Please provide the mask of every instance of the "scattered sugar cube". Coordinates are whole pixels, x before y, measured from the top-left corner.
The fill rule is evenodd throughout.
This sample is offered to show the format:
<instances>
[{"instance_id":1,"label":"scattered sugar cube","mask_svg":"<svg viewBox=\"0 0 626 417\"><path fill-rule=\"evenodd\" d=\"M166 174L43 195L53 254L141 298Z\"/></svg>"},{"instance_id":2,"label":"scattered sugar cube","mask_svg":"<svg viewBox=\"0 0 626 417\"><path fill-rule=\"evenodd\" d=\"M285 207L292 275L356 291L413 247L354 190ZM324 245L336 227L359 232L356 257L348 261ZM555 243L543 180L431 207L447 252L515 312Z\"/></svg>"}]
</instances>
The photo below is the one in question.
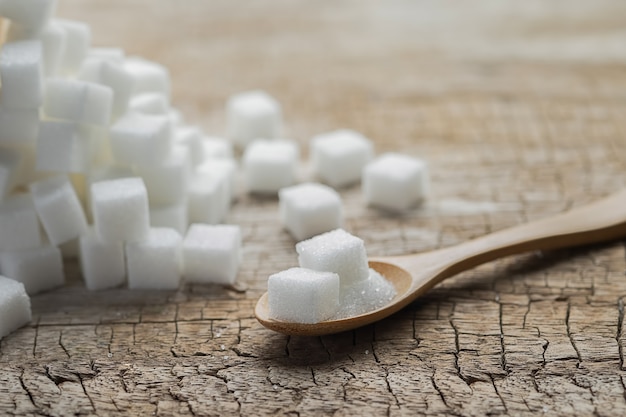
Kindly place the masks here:
<instances>
[{"instance_id":1,"label":"scattered sugar cube","mask_svg":"<svg viewBox=\"0 0 626 417\"><path fill-rule=\"evenodd\" d=\"M41 238L39 222L33 200L31 194L22 194L17 196L9 197L0 203L0 251L31 248L40 246L42 242Z\"/></svg>"},{"instance_id":2,"label":"scattered sugar cube","mask_svg":"<svg viewBox=\"0 0 626 417\"><path fill-rule=\"evenodd\" d=\"M96 232L101 239L107 242L142 240L148 236L149 230L149 211L147 191L144 183L141 178L134 177L96 182L91 185L91 201Z\"/></svg>"},{"instance_id":3,"label":"scattered sugar cube","mask_svg":"<svg viewBox=\"0 0 626 417\"><path fill-rule=\"evenodd\" d=\"M54 21L49 21L43 28L39 29L30 28L12 23L7 34L8 41L29 40L38 40L42 42L43 71L46 76L54 76L58 75L60 70L61 60L65 52L66 42L66 33L61 25Z\"/></svg>"},{"instance_id":4,"label":"scattered sugar cube","mask_svg":"<svg viewBox=\"0 0 626 417\"><path fill-rule=\"evenodd\" d=\"M52 244L57 245L78 237L86 231L87 225L85 214L78 197L68 177L64 175L60 175L35 182L29 186L37 212L49 239Z\"/></svg>"},{"instance_id":5,"label":"scattered sugar cube","mask_svg":"<svg viewBox=\"0 0 626 417\"><path fill-rule=\"evenodd\" d=\"M85 179L86 183L85 185L87 192L86 191L85 201L86 213L90 219L92 214L91 193L91 185L94 183L107 180L120 179L124 178L135 177L133 169L127 166L111 164L99 167L93 167L87 174Z\"/></svg>"},{"instance_id":6,"label":"scattered sugar cube","mask_svg":"<svg viewBox=\"0 0 626 417\"><path fill-rule=\"evenodd\" d=\"M225 202L226 206L226 210L228 210L230 206L230 201L235 201L239 187L238 184L238 169L237 162L232 158L209 158L204 160L201 164L196 167L196 173L200 175L206 174L211 175L226 175L228 188L227 193L231 198Z\"/></svg>"},{"instance_id":7,"label":"scattered sugar cube","mask_svg":"<svg viewBox=\"0 0 626 417\"><path fill-rule=\"evenodd\" d=\"M296 182L296 176L299 154L297 145L295 142L287 140L256 140L246 148L242 162L245 179L248 191L255 193L277 193L280 188L292 185Z\"/></svg>"},{"instance_id":8,"label":"scattered sugar cube","mask_svg":"<svg viewBox=\"0 0 626 417\"><path fill-rule=\"evenodd\" d=\"M12 332L25 325L31 320L31 305L29 296L27 295L23 284L15 280L0 275L0 340Z\"/></svg>"},{"instance_id":9,"label":"scattered sugar cube","mask_svg":"<svg viewBox=\"0 0 626 417\"><path fill-rule=\"evenodd\" d=\"M88 25L81 22L60 19L53 20L65 31L66 37L64 52L61 58L60 69L61 73L65 75L75 75L79 70L83 61L86 57L91 43L92 34L91 29Z\"/></svg>"},{"instance_id":10,"label":"scattered sugar cube","mask_svg":"<svg viewBox=\"0 0 626 417\"><path fill-rule=\"evenodd\" d=\"M217 137L210 136L206 137L203 137L201 142L202 156L205 161L209 159L232 159L234 154L232 143L227 140L228 139Z\"/></svg>"},{"instance_id":11,"label":"scattered sugar cube","mask_svg":"<svg viewBox=\"0 0 626 417\"><path fill-rule=\"evenodd\" d=\"M0 91L0 104L3 108L18 109L35 109L39 107L42 101L43 94L42 90L42 41L28 40L5 43L0 50L0 77L2 84Z\"/></svg>"},{"instance_id":12,"label":"scattered sugar cube","mask_svg":"<svg viewBox=\"0 0 626 417\"><path fill-rule=\"evenodd\" d=\"M77 124L72 122L56 121L41 121L39 129L39 133L37 145L36 168L39 171L54 172L71 172L75 173L86 172L90 165L92 148L94 144L86 129Z\"/></svg>"},{"instance_id":13,"label":"scattered sugar cube","mask_svg":"<svg viewBox=\"0 0 626 417\"><path fill-rule=\"evenodd\" d=\"M8 148L0 148L0 201L2 201L10 192L16 184L22 159L20 152L14 149Z\"/></svg>"},{"instance_id":14,"label":"scattered sugar cube","mask_svg":"<svg viewBox=\"0 0 626 417\"><path fill-rule=\"evenodd\" d=\"M340 280L338 274L331 272L323 272L302 268L293 268L271 275L268 280L268 293L269 315L273 319L292 322L305 323L315 323L327 320L334 316L339 308Z\"/></svg>"},{"instance_id":15,"label":"scattered sugar cube","mask_svg":"<svg viewBox=\"0 0 626 417\"><path fill-rule=\"evenodd\" d=\"M169 152L171 143L171 122L167 117L141 114L130 112L120 118L110 129L110 143L114 158L119 164L134 165L159 165Z\"/></svg>"},{"instance_id":16,"label":"scattered sugar cube","mask_svg":"<svg viewBox=\"0 0 626 417\"><path fill-rule=\"evenodd\" d=\"M150 204L163 205L168 205L180 203L186 199L191 175L191 159L188 149L174 146L167 157L158 165L136 165L135 170L136 174L143 179L147 189Z\"/></svg>"},{"instance_id":17,"label":"scattered sugar cube","mask_svg":"<svg viewBox=\"0 0 626 417\"><path fill-rule=\"evenodd\" d=\"M44 111L47 116L51 118L72 121L80 123L102 126L107 126L110 120L111 114L113 95L111 88L98 84L72 79L62 79L57 78L47 80L46 85L46 96L44 102Z\"/></svg>"},{"instance_id":18,"label":"scattered sugar cube","mask_svg":"<svg viewBox=\"0 0 626 417\"><path fill-rule=\"evenodd\" d=\"M359 181L364 167L373 157L373 146L371 141L359 133L351 130L339 130L317 136L312 139L310 145L312 168L316 176L326 183L336 188L343 187Z\"/></svg>"},{"instance_id":19,"label":"scattered sugar cube","mask_svg":"<svg viewBox=\"0 0 626 417\"><path fill-rule=\"evenodd\" d=\"M187 126L179 127L174 129L173 138L173 143L176 145L185 147L189 150L194 168L204 160L202 141L203 143L203 134L201 130L195 127Z\"/></svg>"},{"instance_id":20,"label":"scattered sugar cube","mask_svg":"<svg viewBox=\"0 0 626 417\"><path fill-rule=\"evenodd\" d=\"M134 81L132 77L124 68L121 63L114 60L105 60L101 58L87 58L83 63L77 78L102 85L108 87L112 90L113 94L111 116L112 120L115 120L127 112L129 102L134 90Z\"/></svg>"},{"instance_id":21,"label":"scattered sugar cube","mask_svg":"<svg viewBox=\"0 0 626 417\"><path fill-rule=\"evenodd\" d=\"M163 93L141 93L131 98L128 106L130 111L148 114L159 115L167 115L170 107L168 98Z\"/></svg>"},{"instance_id":22,"label":"scattered sugar cube","mask_svg":"<svg viewBox=\"0 0 626 417\"><path fill-rule=\"evenodd\" d=\"M240 148L244 148L253 141L257 139L273 139L279 137L282 129L282 115L281 108L278 102L265 92L256 90L236 94L229 98L226 110L227 114L229 138L233 140Z\"/></svg>"},{"instance_id":23,"label":"scattered sugar cube","mask_svg":"<svg viewBox=\"0 0 626 417\"><path fill-rule=\"evenodd\" d=\"M7 18L12 21L29 28L39 28L43 27L53 14L56 6L56 0L2 0L0 3L0 15Z\"/></svg>"},{"instance_id":24,"label":"scattered sugar cube","mask_svg":"<svg viewBox=\"0 0 626 417\"><path fill-rule=\"evenodd\" d=\"M0 130L0 143L15 144L28 144L33 145L36 141L38 136L39 122L39 114L37 109L14 109L0 108L0 126L3 126Z\"/></svg>"},{"instance_id":25,"label":"scattered sugar cube","mask_svg":"<svg viewBox=\"0 0 626 417\"><path fill-rule=\"evenodd\" d=\"M145 240L126 243L126 253L128 276L128 286L132 289L178 289L181 275L181 236L176 230L169 228L152 228Z\"/></svg>"},{"instance_id":26,"label":"scattered sugar cube","mask_svg":"<svg viewBox=\"0 0 626 417\"><path fill-rule=\"evenodd\" d=\"M283 225L292 235L296 240L300 241L322 233L331 231L342 227L343 221L343 209L340 195L332 188L321 184L313 183L304 183L279 190L279 208L281 221Z\"/></svg>"},{"instance_id":27,"label":"scattered sugar cube","mask_svg":"<svg viewBox=\"0 0 626 417\"><path fill-rule=\"evenodd\" d=\"M169 205L150 205L150 225L153 227L166 227L171 228L177 231L182 235L185 235L189 224L188 219L188 211L187 202L186 200L180 203Z\"/></svg>"},{"instance_id":28,"label":"scattered sugar cube","mask_svg":"<svg viewBox=\"0 0 626 417\"><path fill-rule=\"evenodd\" d=\"M106 242L99 238L92 225L86 233L79 238L79 256L81 271L86 287L90 290L98 290L116 287L123 284L126 278L126 264L124 250L124 245L121 241L115 242Z\"/></svg>"},{"instance_id":29,"label":"scattered sugar cube","mask_svg":"<svg viewBox=\"0 0 626 417\"><path fill-rule=\"evenodd\" d=\"M217 224L224 220L230 205L231 198L229 192L229 184L228 173L224 171L204 171L199 171L193 176L189 185L188 194L188 214L190 223L196 223Z\"/></svg>"},{"instance_id":30,"label":"scattered sugar cube","mask_svg":"<svg viewBox=\"0 0 626 417\"><path fill-rule=\"evenodd\" d=\"M27 293L32 295L64 285L64 278L63 263L61 253L57 247L51 246L42 246L35 248L6 251L0 253L0 264L3 275L9 277L23 283Z\"/></svg>"},{"instance_id":31,"label":"scattered sugar cube","mask_svg":"<svg viewBox=\"0 0 626 417\"><path fill-rule=\"evenodd\" d=\"M161 93L166 97L170 97L171 83L168 69L161 65L138 57L129 57L124 60L123 66L126 72L131 75L134 85L134 94L149 93Z\"/></svg>"},{"instance_id":32,"label":"scattered sugar cube","mask_svg":"<svg viewBox=\"0 0 626 417\"><path fill-rule=\"evenodd\" d=\"M241 259L241 231L238 225L217 225L191 224L183 242L183 255L184 275L187 282L202 283L233 284L236 279Z\"/></svg>"},{"instance_id":33,"label":"scattered sugar cube","mask_svg":"<svg viewBox=\"0 0 626 417\"><path fill-rule=\"evenodd\" d=\"M340 278L342 287L356 284L368 278L369 274L369 269L366 252L363 240L341 229L337 229L316 236L310 239L297 243L296 248L298 255L299 266L320 271L328 271L337 273Z\"/></svg>"},{"instance_id":34,"label":"scattered sugar cube","mask_svg":"<svg viewBox=\"0 0 626 417\"><path fill-rule=\"evenodd\" d=\"M371 205L395 211L405 211L417 205L426 197L428 190L428 173L426 164L422 160L405 155L393 153L386 153L377 158L365 167L363 173L363 191L366 202Z\"/></svg>"}]
</instances>

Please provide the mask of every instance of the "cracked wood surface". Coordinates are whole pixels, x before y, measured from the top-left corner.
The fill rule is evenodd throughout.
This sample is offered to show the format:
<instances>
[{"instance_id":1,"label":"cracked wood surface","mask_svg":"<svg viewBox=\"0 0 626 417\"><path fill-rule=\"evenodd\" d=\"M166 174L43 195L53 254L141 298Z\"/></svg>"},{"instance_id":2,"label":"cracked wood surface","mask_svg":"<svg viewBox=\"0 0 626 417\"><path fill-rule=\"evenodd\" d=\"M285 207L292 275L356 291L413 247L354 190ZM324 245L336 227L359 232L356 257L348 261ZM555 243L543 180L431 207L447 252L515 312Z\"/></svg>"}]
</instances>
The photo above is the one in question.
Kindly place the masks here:
<instances>
[{"instance_id":1,"label":"cracked wood surface","mask_svg":"<svg viewBox=\"0 0 626 417\"><path fill-rule=\"evenodd\" d=\"M447 246L495 230L566 210L622 188L626 184L626 79L623 31L624 5L618 1L550 3L535 1L506 6L487 0L467 6L452 2L316 2L290 1L233 3L229 2L122 0L61 0L58 15L90 22L96 45L117 46L167 65L173 78L173 102L188 120L217 135L224 131L224 100L231 94L250 88L265 88L283 103L288 135L305 145L311 135L340 127L355 128L373 139L379 152L395 150L428 159L432 174L432 196L424 207L403 216L392 216L364 207L358 186L343 190L347 229L363 238L371 255L401 254ZM451 279L391 318L353 332L315 338L287 337L262 328L253 318L253 304L266 287L267 275L297 263L293 240L280 228L276 200L241 196L228 220L243 226L245 256L239 277L245 291L189 284L175 292L85 291L74 263L67 264L68 286L33 298L33 322L0 342L0 414L5 415L344 415L626 415L626 395L624 299L626 295L626 258L624 241L566 251L526 254L490 263Z\"/></svg>"}]
</instances>

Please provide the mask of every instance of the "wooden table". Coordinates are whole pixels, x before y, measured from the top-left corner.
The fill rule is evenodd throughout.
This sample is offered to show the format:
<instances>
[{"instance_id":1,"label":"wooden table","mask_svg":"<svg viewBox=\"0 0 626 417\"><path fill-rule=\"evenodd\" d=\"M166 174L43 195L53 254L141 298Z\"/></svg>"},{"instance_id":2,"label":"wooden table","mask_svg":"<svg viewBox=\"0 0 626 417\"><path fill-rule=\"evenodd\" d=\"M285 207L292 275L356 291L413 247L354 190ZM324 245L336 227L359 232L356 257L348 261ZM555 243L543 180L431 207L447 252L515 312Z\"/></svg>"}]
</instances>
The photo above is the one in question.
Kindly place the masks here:
<instances>
[{"instance_id":1,"label":"wooden table","mask_svg":"<svg viewBox=\"0 0 626 417\"><path fill-rule=\"evenodd\" d=\"M264 88L283 104L287 136L300 141L305 158L308 139L314 134L348 126L374 139L377 151L398 151L427 159L432 173L432 195L424 206L403 216L391 216L364 206L359 186L341 190L347 217L345 228L363 238L371 255L400 254L446 246L515 224L566 210L620 189L626 184L626 4L620 1L522 2L386 1L245 1L60 0L58 16L86 21L93 26L95 46L117 46L168 66L173 79L173 103L189 122L217 135L224 134L224 102L230 94L253 88ZM390 319L352 332L316 338L284 336L262 328L253 317L253 304L266 287L267 275L297 263L293 241L278 223L277 200L242 195L227 220L241 225L244 236L244 259L239 276L241 291L190 284L176 292L86 291L74 263L67 263L68 286L33 298L33 323L0 341L0 414L5 415L354 415L625 415L626 375L624 364L626 275L624 241L566 251L527 254L491 263L453 278Z\"/></svg>"}]
</instances>

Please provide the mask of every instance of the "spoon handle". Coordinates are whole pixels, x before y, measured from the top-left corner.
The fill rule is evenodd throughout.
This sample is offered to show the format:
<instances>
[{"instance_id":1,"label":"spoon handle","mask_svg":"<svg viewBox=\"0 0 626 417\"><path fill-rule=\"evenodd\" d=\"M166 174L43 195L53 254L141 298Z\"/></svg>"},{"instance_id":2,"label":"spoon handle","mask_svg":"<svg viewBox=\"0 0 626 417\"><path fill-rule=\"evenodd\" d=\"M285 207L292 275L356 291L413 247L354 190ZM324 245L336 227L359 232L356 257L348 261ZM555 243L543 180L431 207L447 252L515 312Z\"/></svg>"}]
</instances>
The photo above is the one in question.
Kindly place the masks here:
<instances>
[{"instance_id":1,"label":"spoon handle","mask_svg":"<svg viewBox=\"0 0 626 417\"><path fill-rule=\"evenodd\" d=\"M484 263L503 257L527 251L557 249L612 240L626 236L626 189L585 206L578 207L564 213L501 230L454 246L419 255L412 255L397 258L398 263L414 275L420 276L419 270L427 267L431 272L426 279L435 281L426 283L418 279L412 284L416 288L422 287L426 284L429 288L446 278ZM433 269L438 272L433 274Z\"/></svg>"}]
</instances>

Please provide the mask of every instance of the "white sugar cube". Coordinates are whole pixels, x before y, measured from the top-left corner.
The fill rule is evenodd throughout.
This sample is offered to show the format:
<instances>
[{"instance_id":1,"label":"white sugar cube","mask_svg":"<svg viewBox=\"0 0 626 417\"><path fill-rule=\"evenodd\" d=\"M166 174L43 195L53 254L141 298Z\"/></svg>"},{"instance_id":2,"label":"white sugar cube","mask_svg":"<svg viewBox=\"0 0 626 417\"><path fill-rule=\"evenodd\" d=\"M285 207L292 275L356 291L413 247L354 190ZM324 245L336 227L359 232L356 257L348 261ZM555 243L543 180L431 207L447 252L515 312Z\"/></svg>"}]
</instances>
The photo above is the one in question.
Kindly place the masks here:
<instances>
[{"instance_id":1,"label":"white sugar cube","mask_svg":"<svg viewBox=\"0 0 626 417\"><path fill-rule=\"evenodd\" d=\"M10 25L7 37L8 41L27 40L40 40L42 43L43 71L46 76L54 76L58 74L60 69L61 60L65 53L66 41L66 33L62 26L56 22L50 21L42 29L34 29L15 24Z\"/></svg>"},{"instance_id":2,"label":"white sugar cube","mask_svg":"<svg viewBox=\"0 0 626 417\"><path fill-rule=\"evenodd\" d=\"M31 321L31 306L30 299L26 292L23 284L13 279L2 276L0 276L0 339L1 339Z\"/></svg>"},{"instance_id":3,"label":"white sugar cube","mask_svg":"<svg viewBox=\"0 0 626 417\"><path fill-rule=\"evenodd\" d=\"M142 240L147 237L149 230L149 212L147 191L143 179L135 177L102 181L91 184L91 200L94 222L98 236L106 242Z\"/></svg>"},{"instance_id":4,"label":"white sugar cube","mask_svg":"<svg viewBox=\"0 0 626 417\"><path fill-rule=\"evenodd\" d=\"M44 102L44 111L47 116L51 118L72 121L79 123L101 126L108 125L111 115L113 92L109 87L93 83L71 79L63 79L57 78L47 80L46 85L46 96Z\"/></svg>"},{"instance_id":5,"label":"white sugar cube","mask_svg":"<svg viewBox=\"0 0 626 417\"><path fill-rule=\"evenodd\" d=\"M87 230L87 224L85 214L78 197L67 176L61 175L35 182L30 185L30 189L37 212L49 239L52 244L57 245L78 237Z\"/></svg>"},{"instance_id":6,"label":"white sugar cube","mask_svg":"<svg viewBox=\"0 0 626 417\"><path fill-rule=\"evenodd\" d=\"M188 149L174 146L171 150L169 155L158 165L136 165L135 170L136 174L143 179L147 189L150 204L163 205L167 205L181 203L186 199L191 173L191 159Z\"/></svg>"},{"instance_id":7,"label":"white sugar cube","mask_svg":"<svg viewBox=\"0 0 626 417\"><path fill-rule=\"evenodd\" d=\"M37 109L18 109L0 108L0 126L3 126L0 130L0 143L19 144L28 144L33 145L37 140L39 124L39 114Z\"/></svg>"},{"instance_id":8,"label":"white sugar cube","mask_svg":"<svg viewBox=\"0 0 626 417\"><path fill-rule=\"evenodd\" d=\"M41 238L39 222L33 200L30 194L24 194L8 198L0 203L0 251L30 248L41 246Z\"/></svg>"},{"instance_id":9,"label":"white sugar cube","mask_svg":"<svg viewBox=\"0 0 626 417\"><path fill-rule=\"evenodd\" d=\"M325 185L314 183L305 183L284 188L279 191L279 211L282 224L292 235L298 241L304 240L319 234L340 228L343 224L343 209L340 195L333 189Z\"/></svg>"},{"instance_id":10,"label":"white sugar cube","mask_svg":"<svg viewBox=\"0 0 626 417\"><path fill-rule=\"evenodd\" d=\"M204 136L201 142L202 156L205 161L209 159L229 159L233 158L234 153L232 143L224 138L209 136Z\"/></svg>"},{"instance_id":11,"label":"white sugar cube","mask_svg":"<svg viewBox=\"0 0 626 417\"><path fill-rule=\"evenodd\" d=\"M388 153L380 156L366 166L363 172L363 191L366 202L373 206L395 211L405 211L419 204L427 195L429 186L427 166L422 160L405 155L393 153Z\"/></svg>"},{"instance_id":12,"label":"white sugar cube","mask_svg":"<svg viewBox=\"0 0 626 417\"><path fill-rule=\"evenodd\" d=\"M167 115L170 107L168 98L163 93L141 93L131 98L128 107L130 111L148 114L161 115Z\"/></svg>"},{"instance_id":13,"label":"white sugar cube","mask_svg":"<svg viewBox=\"0 0 626 417\"><path fill-rule=\"evenodd\" d=\"M114 47L93 47L88 50L87 59L92 58L99 59L105 61L122 63L125 57L125 53L123 49Z\"/></svg>"},{"instance_id":14,"label":"white sugar cube","mask_svg":"<svg viewBox=\"0 0 626 417\"><path fill-rule=\"evenodd\" d=\"M295 142L287 140L256 140L246 148L242 162L245 180L248 191L255 193L277 193L280 188L292 185L296 182L296 173L299 155L297 144Z\"/></svg>"},{"instance_id":15,"label":"white sugar cube","mask_svg":"<svg viewBox=\"0 0 626 417\"><path fill-rule=\"evenodd\" d=\"M126 267L124 249L124 244L121 242L106 242L99 238L92 226L88 231L79 238L79 255L81 271L86 287L90 290L98 290L116 287L124 283L126 278Z\"/></svg>"},{"instance_id":16,"label":"white sugar cube","mask_svg":"<svg viewBox=\"0 0 626 417\"><path fill-rule=\"evenodd\" d=\"M152 228L144 240L127 243L125 252L127 261L128 285L130 289L177 289L180 283L181 271L181 236L176 230L169 228Z\"/></svg>"},{"instance_id":17,"label":"white sugar cube","mask_svg":"<svg viewBox=\"0 0 626 417\"><path fill-rule=\"evenodd\" d=\"M39 28L43 27L53 14L56 6L56 0L2 0L0 3L0 15L7 18L12 21L29 28Z\"/></svg>"},{"instance_id":18,"label":"white sugar cube","mask_svg":"<svg viewBox=\"0 0 626 417\"><path fill-rule=\"evenodd\" d=\"M134 83L134 94L149 93L161 93L166 97L170 97L170 92L171 86L169 72L167 68L159 64L137 57L127 57L124 61L123 65L126 72L131 75Z\"/></svg>"},{"instance_id":19,"label":"white sugar cube","mask_svg":"<svg viewBox=\"0 0 626 417\"><path fill-rule=\"evenodd\" d=\"M187 282L204 283L233 284L236 279L241 259L241 231L238 225L217 225L191 224L183 242L183 255L184 275Z\"/></svg>"},{"instance_id":20,"label":"white sugar cube","mask_svg":"<svg viewBox=\"0 0 626 417\"><path fill-rule=\"evenodd\" d=\"M238 173L238 166L236 160L232 158L208 158L196 167L196 172L199 176L204 174L211 175L226 176L228 188L227 193L231 198L225 202L226 210L229 209L231 201L236 199L238 190L239 189L238 182L239 178Z\"/></svg>"},{"instance_id":21,"label":"white sugar cube","mask_svg":"<svg viewBox=\"0 0 626 417\"><path fill-rule=\"evenodd\" d=\"M43 74L42 69L42 41L28 40L5 43L0 50L0 78L2 82L0 90L0 105L4 108L33 110L39 107L42 101L43 94L42 81Z\"/></svg>"},{"instance_id":22,"label":"white sugar cube","mask_svg":"<svg viewBox=\"0 0 626 417\"><path fill-rule=\"evenodd\" d=\"M271 275L268 280L268 294L269 314L270 318L283 321L303 323L315 323L330 319L335 315L339 308L340 279L336 273L328 272L323 272L302 268L293 268Z\"/></svg>"},{"instance_id":23,"label":"white sugar cube","mask_svg":"<svg viewBox=\"0 0 626 417\"><path fill-rule=\"evenodd\" d=\"M90 165L92 148L94 144L86 129L77 124L72 122L56 121L42 121L40 125L37 145L36 166L37 171L78 173L87 171Z\"/></svg>"},{"instance_id":24,"label":"white sugar cube","mask_svg":"<svg viewBox=\"0 0 626 417\"><path fill-rule=\"evenodd\" d=\"M78 77L79 79L103 85L110 88L113 92L112 107L112 120L115 120L127 111L129 101L133 93L134 87L134 81L131 75L123 68L122 64L115 61L105 60L101 58L87 58L82 65Z\"/></svg>"},{"instance_id":25,"label":"white sugar cube","mask_svg":"<svg viewBox=\"0 0 626 417\"><path fill-rule=\"evenodd\" d=\"M228 135L240 148L244 148L253 141L257 139L273 139L280 136L282 127L282 115L281 108L278 102L265 92L256 90L237 94L230 97L227 103Z\"/></svg>"},{"instance_id":26,"label":"white sugar cube","mask_svg":"<svg viewBox=\"0 0 626 417\"><path fill-rule=\"evenodd\" d=\"M310 239L297 243L296 248L300 267L323 271L335 272L339 275L342 287L353 285L368 278L369 274L369 269L366 252L363 240L341 229L337 229L316 236Z\"/></svg>"},{"instance_id":27,"label":"white sugar cube","mask_svg":"<svg viewBox=\"0 0 626 417\"><path fill-rule=\"evenodd\" d=\"M17 182L20 167L21 167L22 156L20 152L14 149L8 148L0 148L0 201L2 201L11 191Z\"/></svg>"},{"instance_id":28,"label":"white sugar cube","mask_svg":"<svg viewBox=\"0 0 626 417\"><path fill-rule=\"evenodd\" d=\"M0 265L3 275L9 277L23 283L27 293L32 295L64 285L64 274L62 256L60 251L57 247L51 246L42 246L36 248L5 251L0 253Z\"/></svg>"},{"instance_id":29,"label":"white sugar cube","mask_svg":"<svg viewBox=\"0 0 626 417\"><path fill-rule=\"evenodd\" d=\"M339 130L314 137L310 143L310 148L313 170L315 175L324 182L336 188L343 187L359 181L364 167L373 157L373 146L371 141L359 133L349 130Z\"/></svg>"},{"instance_id":30,"label":"white sugar cube","mask_svg":"<svg viewBox=\"0 0 626 417\"><path fill-rule=\"evenodd\" d=\"M120 118L110 129L110 143L114 158L119 164L157 165L168 155L171 144L171 122L167 117L141 114L131 112Z\"/></svg>"},{"instance_id":31,"label":"white sugar cube","mask_svg":"<svg viewBox=\"0 0 626 417\"><path fill-rule=\"evenodd\" d=\"M58 19L53 20L65 31L66 36L64 52L61 58L60 67L61 73L67 75L75 75L79 70L83 61L86 57L91 43L92 34L91 29L88 25L81 22Z\"/></svg>"},{"instance_id":32,"label":"white sugar cube","mask_svg":"<svg viewBox=\"0 0 626 417\"><path fill-rule=\"evenodd\" d=\"M86 213L90 219L92 214L91 194L90 190L93 183L108 180L127 178L131 177L135 177L134 171L131 167L112 164L99 167L94 167L86 174L86 190L85 203Z\"/></svg>"},{"instance_id":33,"label":"white sugar cube","mask_svg":"<svg viewBox=\"0 0 626 417\"><path fill-rule=\"evenodd\" d=\"M186 200L180 203L169 205L150 205L150 225L153 227L166 227L171 228L177 231L182 235L186 233L188 226L188 211L187 202Z\"/></svg>"},{"instance_id":34,"label":"white sugar cube","mask_svg":"<svg viewBox=\"0 0 626 417\"><path fill-rule=\"evenodd\" d=\"M200 171L193 176L190 182L188 192L188 214L190 223L196 223L217 224L224 220L231 200L229 190L228 172L220 171L209 172L207 171Z\"/></svg>"},{"instance_id":35,"label":"white sugar cube","mask_svg":"<svg viewBox=\"0 0 626 417\"><path fill-rule=\"evenodd\" d=\"M392 283L386 279L380 274L371 268L369 276L364 280L347 287L342 287L340 298L340 307L335 317L338 318L352 317L381 308L389 304L396 295L396 290Z\"/></svg>"},{"instance_id":36,"label":"white sugar cube","mask_svg":"<svg viewBox=\"0 0 626 417\"><path fill-rule=\"evenodd\" d=\"M173 137L172 139L174 144L185 147L189 150L191 157L191 161L194 167L200 164L204 159L203 138L203 134L201 130L195 127L189 126L184 126L180 127L176 127L173 132Z\"/></svg>"}]
</instances>

